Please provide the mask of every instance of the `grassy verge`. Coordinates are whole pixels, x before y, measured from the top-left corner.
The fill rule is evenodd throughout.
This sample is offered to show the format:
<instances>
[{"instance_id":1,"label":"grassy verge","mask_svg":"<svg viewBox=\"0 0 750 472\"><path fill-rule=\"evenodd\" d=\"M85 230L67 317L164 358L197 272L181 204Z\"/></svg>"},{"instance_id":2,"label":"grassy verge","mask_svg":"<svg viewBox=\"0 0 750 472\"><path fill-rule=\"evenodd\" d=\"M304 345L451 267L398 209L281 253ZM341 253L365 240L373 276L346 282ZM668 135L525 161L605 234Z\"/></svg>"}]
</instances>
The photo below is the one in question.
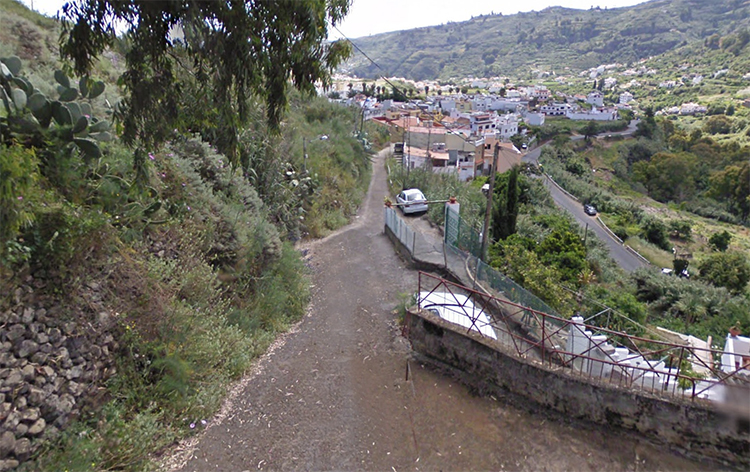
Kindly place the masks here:
<instances>
[{"instance_id":1,"label":"grassy verge","mask_svg":"<svg viewBox=\"0 0 750 472\"><path fill-rule=\"evenodd\" d=\"M658 267L672 268L672 262L674 258L672 254L646 241L639 237L635 236L627 239L625 243L647 259L652 264Z\"/></svg>"}]
</instances>

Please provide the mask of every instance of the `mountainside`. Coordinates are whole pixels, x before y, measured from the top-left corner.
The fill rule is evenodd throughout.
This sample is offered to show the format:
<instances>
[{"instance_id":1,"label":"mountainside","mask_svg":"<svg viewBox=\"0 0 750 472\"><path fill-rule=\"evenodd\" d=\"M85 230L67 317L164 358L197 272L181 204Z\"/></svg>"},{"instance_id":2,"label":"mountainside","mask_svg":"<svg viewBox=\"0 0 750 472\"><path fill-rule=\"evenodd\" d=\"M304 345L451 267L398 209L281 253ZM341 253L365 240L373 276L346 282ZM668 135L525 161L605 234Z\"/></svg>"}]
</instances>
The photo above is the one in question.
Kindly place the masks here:
<instances>
[{"instance_id":1,"label":"mountainside","mask_svg":"<svg viewBox=\"0 0 750 472\"><path fill-rule=\"evenodd\" d=\"M342 72L365 78L375 78L382 75L403 77L415 80L462 78L471 75L479 77L503 76L526 77L534 70L561 72L569 67L572 72L610 63L627 63L662 54L705 39L715 34L722 36L747 27L750 22L750 0L656 0L647 3L625 8L580 10L552 7L539 12L522 13L514 15L483 15L468 21L382 34L352 40L380 66L382 70L358 52L341 68Z\"/></svg>"}]
</instances>

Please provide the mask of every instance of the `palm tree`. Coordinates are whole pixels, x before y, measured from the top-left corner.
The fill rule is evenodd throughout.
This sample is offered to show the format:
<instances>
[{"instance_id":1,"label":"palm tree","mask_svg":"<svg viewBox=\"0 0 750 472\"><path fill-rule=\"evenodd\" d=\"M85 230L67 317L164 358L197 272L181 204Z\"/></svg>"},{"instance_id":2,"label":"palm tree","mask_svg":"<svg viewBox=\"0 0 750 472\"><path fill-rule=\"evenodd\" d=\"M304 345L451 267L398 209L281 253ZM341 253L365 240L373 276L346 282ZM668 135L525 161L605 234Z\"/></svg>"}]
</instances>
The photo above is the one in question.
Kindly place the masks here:
<instances>
[{"instance_id":1,"label":"palm tree","mask_svg":"<svg viewBox=\"0 0 750 472\"><path fill-rule=\"evenodd\" d=\"M673 307L677 314L684 318L686 329L700 318L706 315L708 310L705 302L700 295L692 293L686 293Z\"/></svg>"}]
</instances>

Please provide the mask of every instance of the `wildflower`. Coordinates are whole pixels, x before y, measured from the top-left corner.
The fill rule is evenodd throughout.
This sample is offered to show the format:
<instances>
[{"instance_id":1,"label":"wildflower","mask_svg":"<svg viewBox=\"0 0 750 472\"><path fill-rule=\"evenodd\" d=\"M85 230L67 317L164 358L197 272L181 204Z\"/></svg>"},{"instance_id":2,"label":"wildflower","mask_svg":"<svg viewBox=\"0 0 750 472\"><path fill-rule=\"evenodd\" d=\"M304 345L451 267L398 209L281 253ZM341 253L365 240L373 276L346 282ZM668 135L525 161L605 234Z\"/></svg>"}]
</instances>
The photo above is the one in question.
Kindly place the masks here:
<instances>
[{"instance_id":1,"label":"wildflower","mask_svg":"<svg viewBox=\"0 0 750 472\"><path fill-rule=\"evenodd\" d=\"M17 198L20 202L21 200L22 202L23 198L22 196L18 196Z\"/></svg>"},{"instance_id":2,"label":"wildflower","mask_svg":"<svg viewBox=\"0 0 750 472\"><path fill-rule=\"evenodd\" d=\"M154 161L155 160L155 156L151 153L148 154L148 155L150 159L150 160Z\"/></svg>"},{"instance_id":3,"label":"wildflower","mask_svg":"<svg viewBox=\"0 0 750 472\"><path fill-rule=\"evenodd\" d=\"M189 427L191 428L189 429L193 429L197 426L196 425L195 423L190 423Z\"/></svg>"},{"instance_id":4,"label":"wildflower","mask_svg":"<svg viewBox=\"0 0 750 472\"><path fill-rule=\"evenodd\" d=\"M207 425L207 421L204 419L202 419L201 422L202 425L205 426Z\"/></svg>"}]
</instances>

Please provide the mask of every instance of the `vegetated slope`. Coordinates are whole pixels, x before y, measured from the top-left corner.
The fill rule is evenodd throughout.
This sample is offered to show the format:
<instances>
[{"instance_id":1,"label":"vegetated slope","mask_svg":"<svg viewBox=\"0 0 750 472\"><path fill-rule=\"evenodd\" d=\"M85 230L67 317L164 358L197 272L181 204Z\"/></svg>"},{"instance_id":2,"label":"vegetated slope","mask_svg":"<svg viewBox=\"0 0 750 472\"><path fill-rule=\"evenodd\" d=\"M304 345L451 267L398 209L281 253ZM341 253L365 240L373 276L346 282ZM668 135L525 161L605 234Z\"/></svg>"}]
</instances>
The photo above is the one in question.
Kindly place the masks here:
<instances>
[{"instance_id":1,"label":"vegetated slope","mask_svg":"<svg viewBox=\"0 0 750 472\"><path fill-rule=\"evenodd\" d=\"M109 50L89 81L65 75L57 59L58 32L55 22L34 13L12 0L0 0L0 97L0 326L13 327L0 334L0 395L3 399L0 420L0 471L22 464L20 470L137 470L148 467L151 453L190 433L219 406L229 382L244 374L254 357L264 352L276 335L305 313L309 294L305 266L290 242L306 233L321 235L344 224L356 208L369 180L369 159L360 142L350 134L355 112L322 99L304 99L295 93L280 136L269 132L262 106L250 100L254 118L240 137L243 147L242 168L229 165L229 159L198 134L178 134L162 147L135 150L122 144L112 106L118 95L113 81L121 55ZM303 162L302 141L324 134L330 139L307 145L308 163Z\"/></svg>"},{"instance_id":2,"label":"vegetated slope","mask_svg":"<svg viewBox=\"0 0 750 472\"><path fill-rule=\"evenodd\" d=\"M628 63L664 53L715 34L725 35L747 25L750 14L750 5L744 0L659 0L625 8L580 10L552 7L539 12L520 13L515 15L483 15L468 21L382 34L354 39L355 43L383 68L385 73L357 52L341 71L361 77L396 76L417 80L434 79L446 80L468 76L487 77L507 75L515 77L524 77L533 70L561 72L564 67L575 71L610 63Z\"/></svg>"},{"instance_id":3,"label":"vegetated slope","mask_svg":"<svg viewBox=\"0 0 750 472\"><path fill-rule=\"evenodd\" d=\"M693 42L649 59L642 65L655 74L636 79L642 86L629 88L642 106L650 106L657 110L671 106L678 106L687 102L699 102L709 107L709 116L721 113L733 101L735 109L740 105L733 100L747 98L750 94L750 89L747 75L750 70L750 56L748 46L750 42L750 31L743 28L737 31L723 35L716 33L709 36L700 41ZM677 85L673 87L662 87L658 84L671 82Z\"/></svg>"}]
</instances>

